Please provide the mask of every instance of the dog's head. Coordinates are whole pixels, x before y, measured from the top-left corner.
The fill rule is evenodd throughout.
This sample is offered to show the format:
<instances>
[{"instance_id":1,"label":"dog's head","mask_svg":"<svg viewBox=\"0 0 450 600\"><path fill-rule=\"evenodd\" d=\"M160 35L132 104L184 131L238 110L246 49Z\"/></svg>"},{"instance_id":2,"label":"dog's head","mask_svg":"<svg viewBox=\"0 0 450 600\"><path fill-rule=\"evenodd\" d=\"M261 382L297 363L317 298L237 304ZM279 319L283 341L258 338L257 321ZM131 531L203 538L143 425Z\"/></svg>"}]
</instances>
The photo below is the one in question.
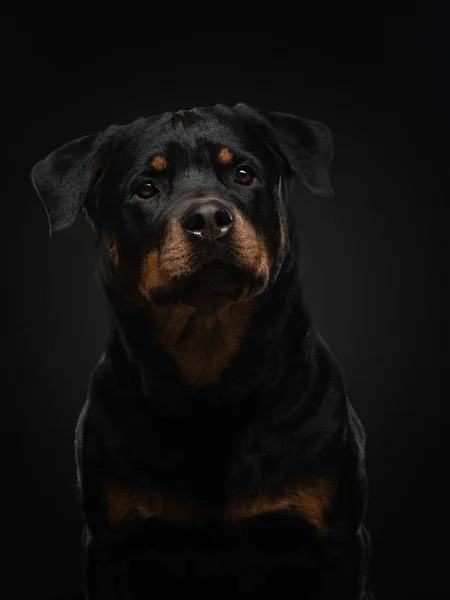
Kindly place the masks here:
<instances>
[{"instance_id":1,"label":"dog's head","mask_svg":"<svg viewBox=\"0 0 450 600\"><path fill-rule=\"evenodd\" d=\"M230 108L220 105L141 118L126 126L111 126L103 132L77 139L56 150L32 169L32 181L47 210L51 231L65 229L73 223L80 211L84 211L97 232L101 241L103 270L112 285L137 299L159 303L179 302L209 311L224 303L260 295L277 276L289 245L286 219L289 184L297 174L312 192L323 195L333 195L329 177L329 168L332 155L332 140L329 130L320 123L283 113L254 110L243 104Z\"/></svg>"}]
</instances>

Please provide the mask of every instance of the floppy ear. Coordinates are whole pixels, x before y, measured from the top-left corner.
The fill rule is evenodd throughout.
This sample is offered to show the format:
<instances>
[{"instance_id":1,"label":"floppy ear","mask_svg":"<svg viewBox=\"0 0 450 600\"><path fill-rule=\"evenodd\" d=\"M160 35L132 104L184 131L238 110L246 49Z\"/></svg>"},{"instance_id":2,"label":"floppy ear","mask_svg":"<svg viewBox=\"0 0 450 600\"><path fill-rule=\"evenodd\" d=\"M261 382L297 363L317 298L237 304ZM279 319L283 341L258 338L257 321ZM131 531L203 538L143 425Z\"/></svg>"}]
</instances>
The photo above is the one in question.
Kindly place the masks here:
<instances>
[{"instance_id":1,"label":"floppy ear","mask_svg":"<svg viewBox=\"0 0 450 600\"><path fill-rule=\"evenodd\" d=\"M96 177L104 165L100 153L105 137L105 133L98 133L73 140L53 152L33 167L31 174L31 180L38 195L45 206L49 222L50 236L53 231L65 229L73 224L79 212L83 207L89 191Z\"/></svg>"},{"instance_id":2,"label":"floppy ear","mask_svg":"<svg viewBox=\"0 0 450 600\"><path fill-rule=\"evenodd\" d=\"M322 123L286 113L261 110L256 111L263 121L266 141L278 155L284 164L290 176L299 175L305 186L314 194L332 197L334 193L330 179L330 167L333 154L333 140L330 130ZM239 107L249 110L242 103Z\"/></svg>"}]
</instances>

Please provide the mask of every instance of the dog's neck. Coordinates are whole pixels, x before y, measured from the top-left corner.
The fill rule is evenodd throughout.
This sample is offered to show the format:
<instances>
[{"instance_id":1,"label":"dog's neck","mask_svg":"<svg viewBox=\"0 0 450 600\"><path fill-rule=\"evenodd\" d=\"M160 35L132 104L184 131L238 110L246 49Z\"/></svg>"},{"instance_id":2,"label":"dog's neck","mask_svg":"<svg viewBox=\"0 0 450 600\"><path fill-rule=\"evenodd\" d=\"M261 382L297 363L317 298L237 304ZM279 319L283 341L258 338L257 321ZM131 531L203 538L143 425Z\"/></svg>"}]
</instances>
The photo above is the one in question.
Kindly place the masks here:
<instances>
[{"instance_id":1,"label":"dog's neck","mask_svg":"<svg viewBox=\"0 0 450 600\"><path fill-rule=\"evenodd\" d=\"M209 315L197 312L194 308L186 306L158 306L150 303L135 310L128 303L123 303L113 290L105 289L114 312L116 345L120 345L128 358L130 364L138 368L145 396L155 399L155 391L164 380L164 387L173 391L171 398L178 396L197 398L210 396L217 402L231 397L237 401L259 389L269 377L271 382L278 380L276 371L286 369L285 354L292 343L293 335L299 342L309 329L309 321L303 309L301 297L298 271L296 263L291 262L282 268L274 285L261 296L254 299L224 306ZM169 409L169 400L165 398L165 408Z\"/></svg>"},{"instance_id":2,"label":"dog's neck","mask_svg":"<svg viewBox=\"0 0 450 600\"><path fill-rule=\"evenodd\" d=\"M219 380L222 373L237 352L247 333L256 304L254 300L249 299L238 303L230 303L223 306L210 313L200 312L193 307L184 305L176 305L162 306L151 304L150 309L151 319L154 326L155 335L164 350L173 357L180 370L182 380L185 384L198 388L202 388Z\"/></svg>"}]
</instances>

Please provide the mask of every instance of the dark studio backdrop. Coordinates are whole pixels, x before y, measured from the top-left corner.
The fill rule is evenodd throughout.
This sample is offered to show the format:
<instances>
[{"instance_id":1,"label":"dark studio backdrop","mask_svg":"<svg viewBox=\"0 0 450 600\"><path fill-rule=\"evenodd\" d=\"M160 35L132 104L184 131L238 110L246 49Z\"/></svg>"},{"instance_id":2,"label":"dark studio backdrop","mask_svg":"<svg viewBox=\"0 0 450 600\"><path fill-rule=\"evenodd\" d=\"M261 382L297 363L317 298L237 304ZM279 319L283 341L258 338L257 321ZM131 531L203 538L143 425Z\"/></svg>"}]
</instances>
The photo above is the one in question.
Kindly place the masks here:
<instances>
[{"instance_id":1,"label":"dark studio backdrop","mask_svg":"<svg viewBox=\"0 0 450 600\"><path fill-rule=\"evenodd\" d=\"M67 140L145 115L200 105L243 102L258 107L295 113L327 123L334 135L336 152L333 168L334 200L320 200L298 186L294 195L304 258L303 267L308 306L321 332L343 365L353 403L365 426L371 494L367 523L373 538L372 578L379 600L443 597L448 574L448 425L447 417L449 361L447 237L449 226L445 211L449 198L448 36L443 15L429 5L426 12L389 14L348 12L325 17L320 8L292 25L261 25L231 6L222 25L187 27L162 21L164 27L137 17L114 27L74 19L70 13L62 15L60 28L41 16L10 17L3 22L3 86L7 192L3 194L1 223L3 303L2 346L2 477L4 580L16 582L17 598L63 598L80 589L80 538L82 522L76 501L73 432L84 399L88 377L101 352L108 330L105 304L95 277L96 254L91 233L81 218L71 230L49 237L45 212L30 183L29 172L35 162Z\"/></svg>"}]
</instances>

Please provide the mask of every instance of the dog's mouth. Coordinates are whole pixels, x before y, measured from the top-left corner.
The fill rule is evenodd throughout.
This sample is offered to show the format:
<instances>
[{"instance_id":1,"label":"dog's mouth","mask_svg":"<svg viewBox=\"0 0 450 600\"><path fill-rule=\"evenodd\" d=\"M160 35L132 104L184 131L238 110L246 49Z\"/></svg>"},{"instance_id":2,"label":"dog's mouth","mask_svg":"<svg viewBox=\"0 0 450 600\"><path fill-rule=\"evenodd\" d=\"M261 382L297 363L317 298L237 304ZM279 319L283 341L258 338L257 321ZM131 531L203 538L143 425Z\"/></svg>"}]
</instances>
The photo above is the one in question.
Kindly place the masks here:
<instances>
[{"instance_id":1,"label":"dog's mouth","mask_svg":"<svg viewBox=\"0 0 450 600\"><path fill-rule=\"evenodd\" d=\"M186 304L205 312L211 311L230 302L236 302L257 295L265 285L264 276L258 276L249 270L229 262L224 262L218 259L214 259L198 268L194 273L175 278L170 286L153 289L150 294L152 300L158 304Z\"/></svg>"},{"instance_id":2,"label":"dog's mouth","mask_svg":"<svg viewBox=\"0 0 450 600\"><path fill-rule=\"evenodd\" d=\"M205 235L204 239L199 239L191 233L187 233L175 219L169 221L162 239L156 248L143 257L140 269L139 291L147 298L160 305L179 304L191 306L198 310L209 312L221 307L255 297L263 292L269 281L271 262L264 238L239 212L234 211L234 230L211 238Z\"/></svg>"}]
</instances>

